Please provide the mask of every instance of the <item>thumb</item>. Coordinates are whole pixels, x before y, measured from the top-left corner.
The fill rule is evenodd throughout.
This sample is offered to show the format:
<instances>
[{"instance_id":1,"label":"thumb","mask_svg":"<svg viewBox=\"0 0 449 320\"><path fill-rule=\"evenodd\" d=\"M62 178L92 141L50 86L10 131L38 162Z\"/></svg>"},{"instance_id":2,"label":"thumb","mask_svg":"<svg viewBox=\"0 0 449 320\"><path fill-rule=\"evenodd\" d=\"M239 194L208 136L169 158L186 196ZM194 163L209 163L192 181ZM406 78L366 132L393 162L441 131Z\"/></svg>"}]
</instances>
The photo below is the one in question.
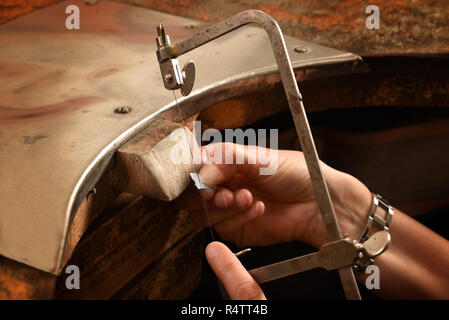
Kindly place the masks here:
<instances>
[{"instance_id":1,"label":"thumb","mask_svg":"<svg viewBox=\"0 0 449 320\"><path fill-rule=\"evenodd\" d=\"M261 288L244 267L237 258L223 243L217 242L211 242L206 249L206 257L210 265L217 276L223 284L230 298L236 300L265 300L266 298Z\"/></svg>"}]
</instances>

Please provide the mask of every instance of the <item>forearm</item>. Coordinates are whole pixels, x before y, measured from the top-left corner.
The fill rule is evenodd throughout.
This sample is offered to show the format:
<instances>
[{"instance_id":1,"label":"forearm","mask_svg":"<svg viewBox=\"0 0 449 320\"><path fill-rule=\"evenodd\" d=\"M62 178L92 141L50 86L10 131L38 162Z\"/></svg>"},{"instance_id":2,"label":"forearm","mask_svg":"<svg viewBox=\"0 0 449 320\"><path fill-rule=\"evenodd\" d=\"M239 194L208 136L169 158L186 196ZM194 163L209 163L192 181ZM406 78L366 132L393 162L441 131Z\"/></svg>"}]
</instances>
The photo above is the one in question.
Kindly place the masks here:
<instances>
[{"instance_id":1,"label":"forearm","mask_svg":"<svg viewBox=\"0 0 449 320\"><path fill-rule=\"evenodd\" d=\"M380 275L380 289L378 293L382 298L393 299L421 298L422 299L449 299L449 242L437 234L395 208L394 217L390 229L392 241L387 251L375 259L375 264L379 267ZM366 275L363 273L357 277L364 283Z\"/></svg>"},{"instance_id":2,"label":"forearm","mask_svg":"<svg viewBox=\"0 0 449 320\"><path fill-rule=\"evenodd\" d=\"M376 290L380 297L390 299L423 298L430 298L449 299L449 241L445 239L395 208L393 218L389 230L392 239L388 250L375 259L375 263L379 268L380 289ZM353 233L358 233L357 240L366 224L369 210L365 209L371 207L371 201L367 194L366 187L357 180L353 180L345 198L348 210L355 213L357 217L353 221ZM356 278L364 284L367 275L361 272ZM344 223L349 224L347 218ZM357 211L357 207L362 208Z\"/></svg>"}]
</instances>

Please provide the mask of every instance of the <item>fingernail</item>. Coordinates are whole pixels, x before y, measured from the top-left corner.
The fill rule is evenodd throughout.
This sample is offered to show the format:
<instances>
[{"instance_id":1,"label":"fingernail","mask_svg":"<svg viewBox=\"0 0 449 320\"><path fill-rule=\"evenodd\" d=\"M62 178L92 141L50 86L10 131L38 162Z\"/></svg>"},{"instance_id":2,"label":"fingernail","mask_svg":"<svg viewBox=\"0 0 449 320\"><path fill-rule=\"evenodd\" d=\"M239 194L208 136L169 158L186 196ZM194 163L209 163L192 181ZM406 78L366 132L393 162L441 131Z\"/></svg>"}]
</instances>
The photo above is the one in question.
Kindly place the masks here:
<instances>
[{"instance_id":1,"label":"fingernail","mask_svg":"<svg viewBox=\"0 0 449 320\"><path fill-rule=\"evenodd\" d=\"M256 203L256 211L258 216L262 215L264 211L265 208L264 203L259 201L259 202Z\"/></svg>"},{"instance_id":2,"label":"fingernail","mask_svg":"<svg viewBox=\"0 0 449 320\"><path fill-rule=\"evenodd\" d=\"M229 206L229 204L225 194L223 192L222 194L223 200L226 208L230 207Z\"/></svg>"},{"instance_id":3,"label":"fingernail","mask_svg":"<svg viewBox=\"0 0 449 320\"><path fill-rule=\"evenodd\" d=\"M238 195L237 193L238 200L242 205L245 209L248 205L248 202L245 196L244 195L239 193Z\"/></svg>"},{"instance_id":4,"label":"fingernail","mask_svg":"<svg viewBox=\"0 0 449 320\"><path fill-rule=\"evenodd\" d=\"M220 177L221 173L219 169L214 165L206 165L200 170L200 174L199 175L202 182L207 185L213 185L213 181L219 177Z\"/></svg>"},{"instance_id":5,"label":"fingernail","mask_svg":"<svg viewBox=\"0 0 449 320\"><path fill-rule=\"evenodd\" d=\"M206 249L206 254L207 258L214 258L218 256L219 254L219 249L217 244L213 243L212 243L208 245Z\"/></svg>"}]
</instances>

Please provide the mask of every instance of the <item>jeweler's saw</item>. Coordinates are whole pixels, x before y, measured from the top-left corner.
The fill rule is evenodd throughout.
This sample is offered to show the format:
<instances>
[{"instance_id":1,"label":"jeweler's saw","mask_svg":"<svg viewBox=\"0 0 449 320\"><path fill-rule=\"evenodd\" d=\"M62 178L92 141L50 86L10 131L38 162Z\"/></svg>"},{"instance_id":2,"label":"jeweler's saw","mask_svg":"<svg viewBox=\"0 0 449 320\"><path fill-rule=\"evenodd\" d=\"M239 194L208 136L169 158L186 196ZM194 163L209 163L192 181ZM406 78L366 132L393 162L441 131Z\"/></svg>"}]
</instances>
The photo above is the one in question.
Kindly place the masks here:
<instances>
[{"instance_id":1,"label":"jeweler's saw","mask_svg":"<svg viewBox=\"0 0 449 320\"><path fill-rule=\"evenodd\" d=\"M383 252L391 241L388 232L382 231L375 234L363 244L349 238L343 238L338 223L326 183L320 168L318 156L294 73L282 33L276 21L270 15L258 10L249 10L238 14L220 23L211 26L180 42L172 44L162 24L157 28L157 56L165 88L169 90L180 89L183 95L189 95L193 87L195 78L195 64L190 60L181 70L177 57L186 53L247 24L255 23L263 27L268 34L284 88L296 130L308 168L312 184L324 223L329 242L320 247L318 252L255 269L249 271L255 280L261 283L277 279L300 272L320 267L329 270L338 270L345 294L347 299L361 299L359 291L352 267L356 264L362 264ZM196 186L203 186L196 171Z\"/></svg>"}]
</instances>

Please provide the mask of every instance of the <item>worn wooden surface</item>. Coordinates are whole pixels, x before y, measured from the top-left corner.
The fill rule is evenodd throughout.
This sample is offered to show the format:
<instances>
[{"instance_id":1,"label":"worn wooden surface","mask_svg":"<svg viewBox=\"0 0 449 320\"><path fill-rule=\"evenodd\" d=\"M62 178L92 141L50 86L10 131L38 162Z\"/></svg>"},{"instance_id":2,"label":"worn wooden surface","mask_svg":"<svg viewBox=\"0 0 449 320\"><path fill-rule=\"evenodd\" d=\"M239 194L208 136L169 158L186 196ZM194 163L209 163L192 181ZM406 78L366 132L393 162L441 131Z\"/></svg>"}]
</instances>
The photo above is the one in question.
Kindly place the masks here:
<instances>
[{"instance_id":1,"label":"worn wooden surface","mask_svg":"<svg viewBox=\"0 0 449 320\"><path fill-rule=\"evenodd\" d=\"M178 244L168 251L158 260L150 265L135 278L112 297L112 299L160 299L164 300L171 299L186 299L197 286L201 278L201 269L204 240L202 234L192 233L181 240Z\"/></svg>"},{"instance_id":2,"label":"worn wooden surface","mask_svg":"<svg viewBox=\"0 0 449 320\"><path fill-rule=\"evenodd\" d=\"M114 184L122 191L147 196L156 199L167 201L173 200L179 196L182 191L187 187L190 182L189 172L193 171L194 167L191 161L190 154L192 151L199 155L198 147L189 128L182 125L165 120L158 119L151 126L129 141L117 150L115 161L112 171L112 176L114 176ZM176 164L172 159L175 152L178 157L183 154L186 160Z\"/></svg>"},{"instance_id":3,"label":"worn wooden surface","mask_svg":"<svg viewBox=\"0 0 449 320\"><path fill-rule=\"evenodd\" d=\"M374 2L363 0L336 0L332 1L298 0L273 1L269 0L227 0L223 1L209 0L194 0L190 1L180 0L167 1L149 0L115 0L158 10L176 15L190 17L204 21L217 22L241 11L249 9L261 9L273 16L280 24L282 29L286 34L310 41L360 54L411 53L424 53L449 52L449 2L437 0L378 0ZM3 0L0 5L0 24L9 20L61 0ZM365 20L367 16L364 9L371 4L375 4L380 8L381 26L379 30L366 30L365 25Z\"/></svg>"},{"instance_id":4,"label":"worn wooden surface","mask_svg":"<svg viewBox=\"0 0 449 320\"><path fill-rule=\"evenodd\" d=\"M65 245L61 267L64 266L67 261L71 256L76 246L81 238L88 228L104 209L110 205L110 204L120 193L111 183L110 174L109 174L102 177L100 180L83 201L74 216L72 220Z\"/></svg>"},{"instance_id":5,"label":"worn wooden surface","mask_svg":"<svg viewBox=\"0 0 449 320\"><path fill-rule=\"evenodd\" d=\"M94 192L88 195L73 219L65 251L66 266L72 264L79 266L81 273L82 289L70 291L65 289L64 282L66 275L61 272L56 289L56 297L63 299L109 299L125 286L127 289L121 293L123 297L128 296L128 290L135 291L139 282L133 278L152 279L156 282L144 294L132 293L134 298L155 298L168 299L172 297L180 297L194 289L199 280L198 275L202 266L194 261L201 261L202 247L195 236L198 232L189 219L187 212L178 210L173 203L168 203L132 194L122 193L117 197L118 191L117 187L125 186L133 181L129 176L136 178L146 173L141 170L137 172L126 171L120 165L124 155L145 155L166 140L173 130L185 126L190 133L197 115L193 115L180 124L158 119L154 125L143 131L120 149L103 177L97 184ZM194 262L182 275L178 274L179 286L174 283L161 281L170 273L174 278L178 273L172 271L178 267L169 263L177 263L190 257ZM147 189L156 188L160 191L161 182L154 181L150 184L143 184L140 189L132 189L138 194L149 194ZM187 181L181 185L178 180L177 193L181 193L190 181L187 172L182 172L182 178ZM153 165L160 168L168 164L156 162L143 164L142 168ZM138 157L133 157L130 162L143 161ZM173 176L173 172L164 171L165 176ZM159 148L156 152L159 156L165 152ZM170 153L169 146L163 150ZM182 289L184 284L189 290ZM121 184L116 181L125 182Z\"/></svg>"},{"instance_id":6,"label":"worn wooden surface","mask_svg":"<svg viewBox=\"0 0 449 320\"><path fill-rule=\"evenodd\" d=\"M119 149L108 170L83 201L72 220L65 245L62 266L66 263L83 234L103 210L122 192L132 192L138 195L144 195L163 200L171 200L179 195L186 187L190 181L186 170L175 175L172 167L163 172L162 177L172 177L161 182L154 180L145 179L146 175L152 174L146 170L146 166L154 166L161 169L168 164L160 162L157 157L149 159L146 155L151 153L153 148L158 144L167 140L167 135L177 128L182 128L182 124L174 123L164 120L158 120L155 124L137 136ZM183 122L187 128L189 133L197 116L197 114ZM170 145L163 142L163 148L159 147L156 153L170 152ZM136 183L139 181L146 181L146 183Z\"/></svg>"},{"instance_id":7,"label":"worn wooden surface","mask_svg":"<svg viewBox=\"0 0 449 320\"><path fill-rule=\"evenodd\" d=\"M364 59L370 67L370 71L365 73L331 77L301 82L299 85L307 110L312 112L334 109L360 108L386 106L394 109L398 107L418 107L422 108L449 107L449 59L441 57L428 58L400 56L385 56L383 57L368 57ZM238 98L219 103L201 112L198 119L202 121L203 128L215 128L219 129L232 128L250 125L258 121L288 109L287 101L281 85L279 84L271 88L267 89L262 92L250 93ZM428 117L433 113L429 111ZM279 124L273 124L274 128ZM407 119L406 114L403 121Z\"/></svg>"},{"instance_id":8,"label":"worn wooden surface","mask_svg":"<svg viewBox=\"0 0 449 320\"><path fill-rule=\"evenodd\" d=\"M67 263L79 266L81 277L81 290L65 290L65 275L61 274L57 286L56 294L59 299L108 299L147 268L150 264L156 261L166 252L174 249L177 243L187 236L197 231L189 219L187 212L178 210L173 203L166 203L143 197L137 197L123 209L98 225L94 224L79 243L72 256Z\"/></svg>"},{"instance_id":9,"label":"worn wooden surface","mask_svg":"<svg viewBox=\"0 0 449 320\"><path fill-rule=\"evenodd\" d=\"M202 121L202 129L214 128L220 130L228 128L234 128L246 126L259 120L268 117L288 108L288 105L285 96L279 86L267 89L262 92L250 93L236 99L231 99L217 104L201 112L198 119Z\"/></svg>"}]
</instances>

